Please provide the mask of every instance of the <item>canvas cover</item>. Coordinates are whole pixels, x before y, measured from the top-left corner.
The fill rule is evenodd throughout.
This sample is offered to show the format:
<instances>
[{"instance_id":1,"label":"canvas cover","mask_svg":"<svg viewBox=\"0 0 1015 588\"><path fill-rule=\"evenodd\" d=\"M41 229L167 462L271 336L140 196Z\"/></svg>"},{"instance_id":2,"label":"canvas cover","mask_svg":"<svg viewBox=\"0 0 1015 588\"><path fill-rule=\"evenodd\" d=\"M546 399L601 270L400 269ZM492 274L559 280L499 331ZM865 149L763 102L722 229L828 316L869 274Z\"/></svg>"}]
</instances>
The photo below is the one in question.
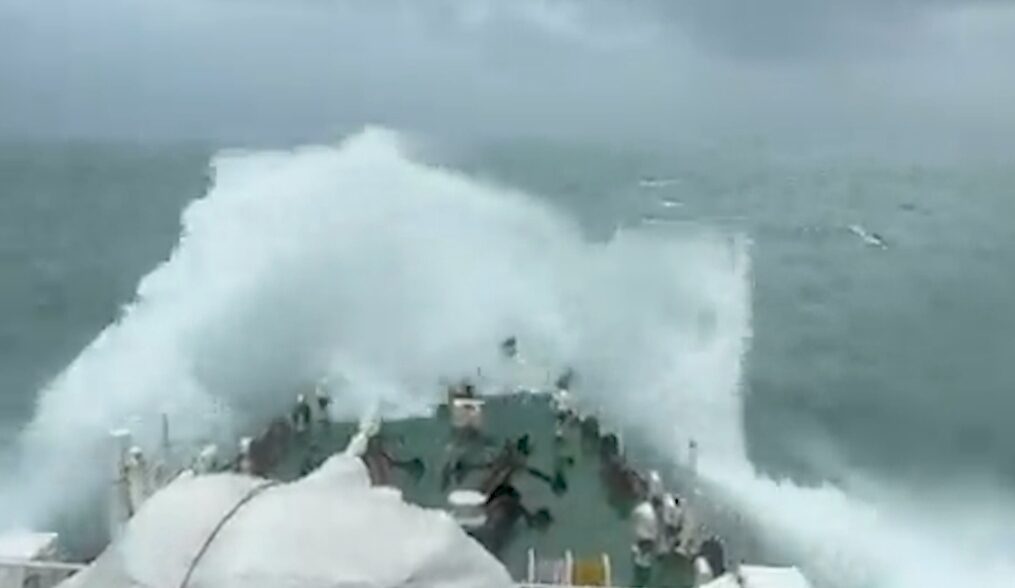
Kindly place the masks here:
<instances>
[{"instance_id":1,"label":"canvas cover","mask_svg":"<svg viewBox=\"0 0 1015 588\"><path fill-rule=\"evenodd\" d=\"M262 479L232 473L201 476L182 476L152 497L129 523L121 539L110 546L89 568L62 584L61 588L391 588L399 587L508 588L512 582L504 567L458 527L447 513L405 503L396 489L371 487L363 463L351 454L334 455L316 471L296 483L274 484Z\"/></svg>"}]
</instances>

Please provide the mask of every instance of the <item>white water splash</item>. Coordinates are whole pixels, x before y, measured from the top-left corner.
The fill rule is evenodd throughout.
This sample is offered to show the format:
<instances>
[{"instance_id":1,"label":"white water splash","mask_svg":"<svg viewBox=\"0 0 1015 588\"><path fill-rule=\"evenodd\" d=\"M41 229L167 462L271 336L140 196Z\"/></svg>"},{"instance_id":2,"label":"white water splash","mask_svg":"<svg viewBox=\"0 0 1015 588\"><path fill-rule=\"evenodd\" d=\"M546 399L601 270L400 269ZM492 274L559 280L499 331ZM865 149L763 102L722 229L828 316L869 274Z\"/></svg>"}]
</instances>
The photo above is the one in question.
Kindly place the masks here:
<instances>
[{"instance_id":1,"label":"white water splash","mask_svg":"<svg viewBox=\"0 0 1015 588\"><path fill-rule=\"evenodd\" d=\"M215 159L212 190L185 210L182 237L169 259L143 279L135 301L39 397L37 413L21 439L22 474L0 487L4 502L14 504L23 521L42 525L98 495L109 479L108 430L127 425L151 445L162 413L169 414L175 438L235 440L237 429L287 411L296 394L326 373L342 383L334 405L350 416L374 406L421 407L441 396L437 381L497 364L497 343L514 334L556 365L575 365L589 392L609 410L624 398L669 394L671 388L704 390L716 399L736 381L746 323L747 283L727 240L703 230L681 236L645 230L622 232L606 243L589 243L568 218L534 197L412 161L403 154L401 137L373 129L334 147L311 147L294 151L226 154ZM706 405L681 427L705 438L718 428L704 419L710 408ZM713 442L737 437L740 424L734 419Z\"/></svg>"},{"instance_id":2,"label":"white water splash","mask_svg":"<svg viewBox=\"0 0 1015 588\"><path fill-rule=\"evenodd\" d=\"M208 195L186 209L180 243L169 259L141 282L136 300L40 395L37 414L21 439L22 472L0 484L0 501L22 522L44 526L98 495L109 477L106 431L125 425L151 440L161 413L169 413L177 438L233 440L236 429L286 410L295 394L325 373L344 383L335 404L351 416L379 403L410 411L438 398L437 380L496 363L496 345L506 334L516 334L552 363L576 367L586 399L628 426L635 426L659 447L681 448L692 437L702 446L701 470L742 512L760 522L767 535L829 584L859 587L998 586L1012 576L1011 558L996 549L996 536L950 524L958 515L920 522L829 487L801 488L755 476L746 457L742 427L741 370L750 334L750 286L745 243L695 226L679 234L642 228L618 233L607 243L588 243L567 218L530 196L413 162L403 155L397 135L373 129L335 147L312 147L295 151L222 155L215 162L215 183Z\"/></svg>"}]
</instances>

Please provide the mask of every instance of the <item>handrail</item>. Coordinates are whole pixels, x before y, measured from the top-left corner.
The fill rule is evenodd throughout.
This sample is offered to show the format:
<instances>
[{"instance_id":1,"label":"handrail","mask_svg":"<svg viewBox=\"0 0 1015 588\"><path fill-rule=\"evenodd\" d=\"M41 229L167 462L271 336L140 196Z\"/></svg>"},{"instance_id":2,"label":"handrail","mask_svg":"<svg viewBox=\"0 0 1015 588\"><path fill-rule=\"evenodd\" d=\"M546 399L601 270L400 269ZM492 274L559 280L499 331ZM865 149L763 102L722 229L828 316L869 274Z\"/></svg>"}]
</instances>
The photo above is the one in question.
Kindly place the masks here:
<instances>
[{"instance_id":1,"label":"handrail","mask_svg":"<svg viewBox=\"0 0 1015 588\"><path fill-rule=\"evenodd\" d=\"M66 572L70 575L81 571L88 567L84 564L79 564L53 561L31 560L13 560L0 558L0 568L18 568L43 571L55 571ZM573 585L550 584L529 582L515 583L514 588L604 588L604 587ZM625 588L622 586L614 585L605 588Z\"/></svg>"},{"instance_id":2,"label":"handrail","mask_svg":"<svg viewBox=\"0 0 1015 588\"><path fill-rule=\"evenodd\" d=\"M0 558L0 568L18 568L43 571L52 571L67 572L69 576L83 570L88 566L84 564L53 561L37 560L16 560ZM523 582L514 584L514 588L604 588L593 586L549 584L534 582ZM622 586L616 585L612 585L605 588L625 588Z\"/></svg>"},{"instance_id":3,"label":"handrail","mask_svg":"<svg viewBox=\"0 0 1015 588\"><path fill-rule=\"evenodd\" d=\"M0 558L0 568L18 568L31 570L68 572L72 574L81 571L87 567L85 564L40 560L25 560Z\"/></svg>"},{"instance_id":4,"label":"handrail","mask_svg":"<svg viewBox=\"0 0 1015 588\"><path fill-rule=\"evenodd\" d=\"M43 571L66 572L68 577L87 568L86 564L39 560L16 560L0 558L0 568L17 568L31 570ZM522 582L514 584L514 588L626 588L619 585L611 585L607 587L599 587L593 586L550 584L534 582Z\"/></svg>"},{"instance_id":5,"label":"handrail","mask_svg":"<svg viewBox=\"0 0 1015 588\"><path fill-rule=\"evenodd\" d=\"M624 586L611 584L607 586L591 586L583 585L561 584L551 584L527 582L515 583L513 588L628 588Z\"/></svg>"}]
</instances>

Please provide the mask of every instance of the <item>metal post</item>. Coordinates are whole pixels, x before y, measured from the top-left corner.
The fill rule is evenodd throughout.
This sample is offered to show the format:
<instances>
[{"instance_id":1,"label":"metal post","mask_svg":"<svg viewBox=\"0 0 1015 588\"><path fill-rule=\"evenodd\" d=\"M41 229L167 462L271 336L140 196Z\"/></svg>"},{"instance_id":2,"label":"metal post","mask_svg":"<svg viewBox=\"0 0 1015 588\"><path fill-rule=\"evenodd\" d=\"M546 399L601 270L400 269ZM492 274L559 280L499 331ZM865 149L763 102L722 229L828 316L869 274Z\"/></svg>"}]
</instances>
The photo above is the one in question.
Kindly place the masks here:
<instances>
[{"instance_id":1,"label":"metal post","mask_svg":"<svg viewBox=\"0 0 1015 588\"><path fill-rule=\"evenodd\" d=\"M109 520L109 530L110 538L114 540L118 538L126 521L131 517L131 513L129 484L126 473L126 463L131 442L131 432L126 429L119 429L110 432L114 457L113 463L112 482L110 487Z\"/></svg>"},{"instance_id":2,"label":"metal post","mask_svg":"<svg viewBox=\"0 0 1015 588\"><path fill-rule=\"evenodd\" d=\"M169 419L167 413L162 413L161 416L161 449L164 455L168 455L170 450L170 440Z\"/></svg>"}]
</instances>

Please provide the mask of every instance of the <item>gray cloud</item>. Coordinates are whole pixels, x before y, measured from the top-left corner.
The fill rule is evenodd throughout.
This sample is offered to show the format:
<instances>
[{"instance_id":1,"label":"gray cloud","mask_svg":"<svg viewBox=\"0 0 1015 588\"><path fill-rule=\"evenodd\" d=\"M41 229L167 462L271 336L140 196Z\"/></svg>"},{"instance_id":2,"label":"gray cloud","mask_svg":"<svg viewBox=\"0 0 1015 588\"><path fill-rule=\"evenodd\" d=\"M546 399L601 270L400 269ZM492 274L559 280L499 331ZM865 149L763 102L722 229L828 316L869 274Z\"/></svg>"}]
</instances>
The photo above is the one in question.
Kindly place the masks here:
<instances>
[{"instance_id":1,"label":"gray cloud","mask_svg":"<svg viewBox=\"0 0 1015 588\"><path fill-rule=\"evenodd\" d=\"M851 0L846 2L834 0L771 0L760 2L737 0L658 0L657 9L680 23L700 41L716 50L751 59L802 59L839 53L874 53L902 48L913 33L921 28L929 16L937 12L954 8L997 3L990 0Z\"/></svg>"},{"instance_id":2,"label":"gray cloud","mask_svg":"<svg viewBox=\"0 0 1015 588\"><path fill-rule=\"evenodd\" d=\"M818 132L845 137L922 132L932 128L955 135L1011 134L1015 76L1007 61L1015 48L1015 9L1003 2L916 1L708 0L622 2L615 0L456 0L355 2L351 0L185 0L165 1L107 0L100 5L69 0L0 0L0 135L109 137L141 139L206 138L242 142L326 137L369 122L450 133L587 135L660 138L737 133L789 136Z\"/></svg>"}]
</instances>

